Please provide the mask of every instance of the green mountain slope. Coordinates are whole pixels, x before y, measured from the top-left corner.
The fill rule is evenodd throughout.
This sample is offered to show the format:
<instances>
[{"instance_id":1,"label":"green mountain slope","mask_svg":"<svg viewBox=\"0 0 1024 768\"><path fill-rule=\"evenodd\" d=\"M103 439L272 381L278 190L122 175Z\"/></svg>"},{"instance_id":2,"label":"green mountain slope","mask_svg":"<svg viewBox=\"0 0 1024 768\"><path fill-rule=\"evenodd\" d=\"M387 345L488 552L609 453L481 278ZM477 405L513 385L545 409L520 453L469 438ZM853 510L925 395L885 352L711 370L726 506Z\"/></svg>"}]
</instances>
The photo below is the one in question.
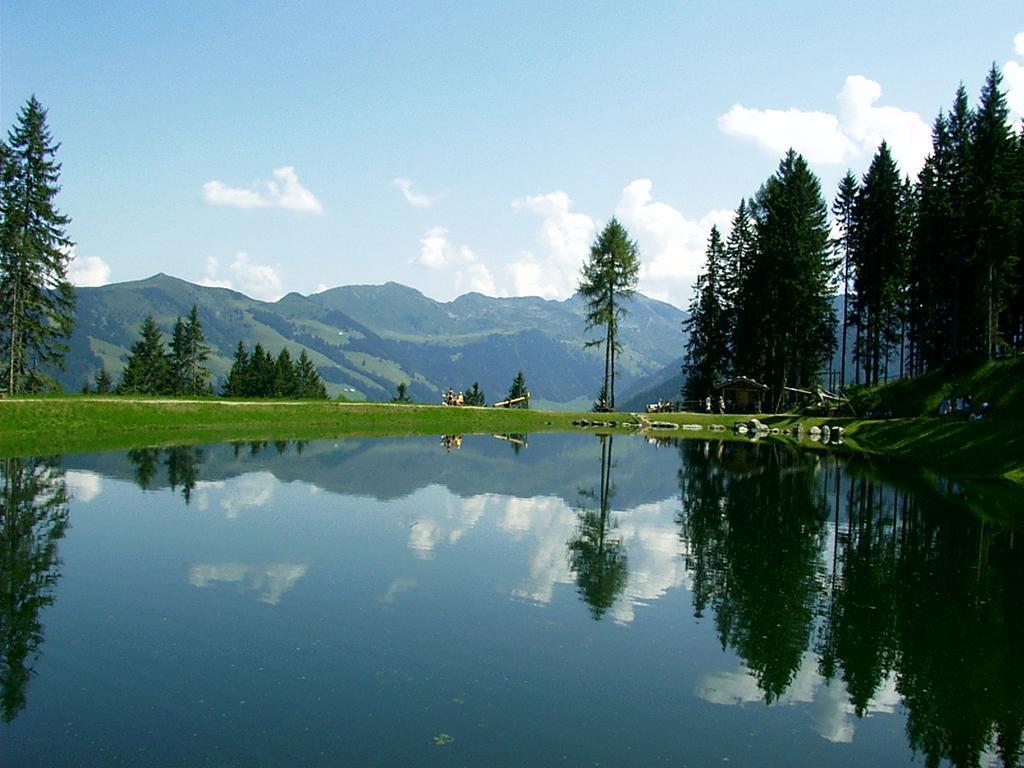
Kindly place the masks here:
<instances>
[{"instance_id":1,"label":"green mountain slope","mask_svg":"<svg viewBox=\"0 0 1024 768\"><path fill-rule=\"evenodd\" d=\"M551 404L594 397L600 381L602 358L597 349L584 350L583 313L578 297L556 302L530 297L493 298L471 293L446 303L434 301L413 289L394 283L378 286L345 286L309 296L292 293L273 303L257 301L235 291L205 287L162 274L143 280L78 290L78 313L67 370L56 375L66 390L77 390L104 365L116 381L145 314L150 312L168 336L176 317L186 315L194 302L213 353L209 363L215 382L226 374L239 338L250 348L258 342L275 354L286 344L295 356L305 347L334 396L340 393L353 400L390 400L399 382L407 382L413 400L435 403L448 386L460 389L478 381L490 402L502 398L517 371L522 370L533 394ZM659 370L679 354L681 310L637 294L620 329L625 352L619 357L619 384L623 389Z\"/></svg>"}]
</instances>

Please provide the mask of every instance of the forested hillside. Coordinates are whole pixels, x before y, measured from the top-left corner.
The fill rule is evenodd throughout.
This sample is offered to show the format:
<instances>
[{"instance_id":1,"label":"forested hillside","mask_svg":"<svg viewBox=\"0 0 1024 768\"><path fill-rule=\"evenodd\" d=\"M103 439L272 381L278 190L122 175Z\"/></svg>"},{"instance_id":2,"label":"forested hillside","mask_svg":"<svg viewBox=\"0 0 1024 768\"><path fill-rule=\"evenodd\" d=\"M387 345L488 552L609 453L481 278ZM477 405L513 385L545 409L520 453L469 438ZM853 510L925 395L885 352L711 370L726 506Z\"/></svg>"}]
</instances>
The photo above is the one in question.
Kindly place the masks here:
<instances>
[{"instance_id":1,"label":"forested hillside","mask_svg":"<svg viewBox=\"0 0 1024 768\"><path fill-rule=\"evenodd\" d=\"M437 403L446 388L467 389L477 381L490 403L502 397L518 371L523 371L533 396L551 404L595 398L601 377L601 355L584 347L584 325L581 302L575 297L560 302L528 297L493 298L471 293L447 303L438 302L400 284L340 287L306 297L292 293L273 303L257 301L232 290L200 286L162 274L144 280L77 290L78 306L67 371L55 374L66 390L77 391L104 366L116 381L145 315L150 312L166 335L178 316L185 316L195 303L211 353L208 363L216 387L226 374L239 339L250 347L258 343L275 355L285 345L295 357L305 348L331 392L353 400L389 400L399 382L407 382L413 400ZM681 352L681 310L637 294L622 328L625 351L618 360L620 378L626 387L662 368Z\"/></svg>"}]
</instances>

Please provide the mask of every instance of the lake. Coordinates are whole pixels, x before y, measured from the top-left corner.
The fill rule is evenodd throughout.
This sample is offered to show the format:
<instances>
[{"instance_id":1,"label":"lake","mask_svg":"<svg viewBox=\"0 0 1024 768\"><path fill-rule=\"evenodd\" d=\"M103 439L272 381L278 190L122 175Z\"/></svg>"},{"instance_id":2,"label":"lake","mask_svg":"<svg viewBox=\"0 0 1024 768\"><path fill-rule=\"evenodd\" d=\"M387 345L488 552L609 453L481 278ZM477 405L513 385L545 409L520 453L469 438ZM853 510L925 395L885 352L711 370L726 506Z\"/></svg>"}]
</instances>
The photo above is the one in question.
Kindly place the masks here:
<instances>
[{"instance_id":1,"label":"lake","mask_svg":"<svg viewBox=\"0 0 1024 768\"><path fill-rule=\"evenodd\" d=\"M6 766L579 766L1017 765L1024 725L1024 545L1017 529L1024 493L1012 486L960 483L890 462L836 452L795 450L782 443L577 435L485 436L233 444L2 460L2 713L0 763Z\"/></svg>"}]
</instances>

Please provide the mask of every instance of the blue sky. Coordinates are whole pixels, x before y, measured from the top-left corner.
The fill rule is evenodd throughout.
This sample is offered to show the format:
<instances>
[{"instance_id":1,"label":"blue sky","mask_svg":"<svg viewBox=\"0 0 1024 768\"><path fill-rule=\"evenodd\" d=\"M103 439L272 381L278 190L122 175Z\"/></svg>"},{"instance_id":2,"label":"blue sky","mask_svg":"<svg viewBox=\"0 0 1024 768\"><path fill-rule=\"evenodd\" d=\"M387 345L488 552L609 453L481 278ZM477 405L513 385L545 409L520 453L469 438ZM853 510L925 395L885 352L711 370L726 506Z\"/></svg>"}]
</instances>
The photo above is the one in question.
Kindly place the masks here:
<instances>
[{"instance_id":1,"label":"blue sky","mask_svg":"<svg viewBox=\"0 0 1024 768\"><path fill-rule=\"evenodd\" d=\"M991 63L999 64L1018 120L1024 112L1024 6L1017 0L968 6L955 2L623 3L60 2L5 0L0 7L0 114L5 131L31 93L47 107L63 168L59 208L72 217L73 279L82 285L140 279L161 271L196 282L227 285L263 300L345 284L399 281L445 301L465 291L563 298L571 293L589 244L608 218L617 214L642 248L641 291L684 307L712 223L726 224L741 197L752 195L791 144L808 157L829 200L846 168L863 174L880 139L887 138L904 170L914 173L928 149L928 128L962 79L974 101Z\"/></svg>"}]
</instances>

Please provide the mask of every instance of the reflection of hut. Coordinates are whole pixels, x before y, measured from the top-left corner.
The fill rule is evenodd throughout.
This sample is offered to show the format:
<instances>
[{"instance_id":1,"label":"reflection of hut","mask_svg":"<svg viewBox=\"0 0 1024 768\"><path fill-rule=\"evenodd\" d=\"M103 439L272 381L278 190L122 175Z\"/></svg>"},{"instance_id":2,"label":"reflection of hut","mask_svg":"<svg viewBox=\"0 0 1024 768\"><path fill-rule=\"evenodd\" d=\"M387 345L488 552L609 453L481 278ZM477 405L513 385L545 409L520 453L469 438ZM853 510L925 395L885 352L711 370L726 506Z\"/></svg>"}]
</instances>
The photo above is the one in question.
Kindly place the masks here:
<instances>
[{"instance_id":1,"label":"reflection of hut","mask_svg":"<svg viewBox=\"0 0 1024 768\"><path fill-rule=\"evenodd\" d=\"M727 410L731 412L763 412L764 405L769 399L769 387L744 376L740 376L719 384L718 388L726 402Z\"/></svg>"}]
</instances>

